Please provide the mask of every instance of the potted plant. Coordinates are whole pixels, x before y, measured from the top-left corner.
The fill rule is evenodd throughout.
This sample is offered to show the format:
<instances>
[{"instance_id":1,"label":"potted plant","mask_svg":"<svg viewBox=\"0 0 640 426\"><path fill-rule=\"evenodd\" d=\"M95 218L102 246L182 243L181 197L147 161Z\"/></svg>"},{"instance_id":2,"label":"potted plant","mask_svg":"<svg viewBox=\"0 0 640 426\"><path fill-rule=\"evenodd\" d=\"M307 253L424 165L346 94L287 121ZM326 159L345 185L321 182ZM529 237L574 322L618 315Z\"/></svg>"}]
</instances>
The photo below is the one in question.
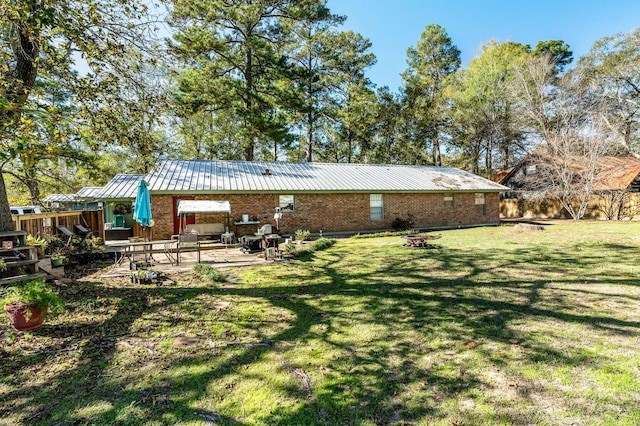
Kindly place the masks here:
<instances>
[{"instance_id":1,"label":"potted plant","mask_svg":"<svg viewBox=\"0 0 640 426\"><path fill-rule=\"evenodd\" d=\"M45 319L47 314L55 314L63 311L64 303L62 297L58 294L54 292L46 282L44 277L39 277L35 279L15 286L9 287L2 302L12 325L16 330L21 331L30 330L41 326Z\"/></svg>"},{"instance_id":2,"label":"potted plant","mask_svg":"<svg viewBox=\"0 0 640 426\"><path fill-rule=\"evenodd\" d=\"M26 238L26 243L27 245L35 247L39 256L43 256L46 249L48 245L48 241L45 239L41 237L34 237L33 235L29 234Z\"/></svg>"},{"instance_id":3,"label":"potted plant","mask_svg":"<svg viewBox=\"0 0 640 426\"><path fill-rule=\"evenodd\" d=\"M52 267L58 267L63 265L65 258L64 252L61 250L57 250L51 254L51 261Z\"/></svg>"}]
</instances>

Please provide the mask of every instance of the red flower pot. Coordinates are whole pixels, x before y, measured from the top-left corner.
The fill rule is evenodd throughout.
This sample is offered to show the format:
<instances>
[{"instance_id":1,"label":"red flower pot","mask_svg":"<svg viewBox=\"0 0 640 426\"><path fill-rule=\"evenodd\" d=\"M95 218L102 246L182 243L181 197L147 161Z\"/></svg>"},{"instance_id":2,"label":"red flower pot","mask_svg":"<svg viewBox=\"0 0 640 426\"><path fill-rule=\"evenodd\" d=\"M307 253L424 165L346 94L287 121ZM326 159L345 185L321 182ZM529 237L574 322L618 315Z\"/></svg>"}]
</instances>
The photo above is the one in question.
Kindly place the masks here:
<instances>
[{"instance_id":1,"label":"red flower pot","mask_svg":"<svg viewBox=\"0 0 640 426\"><path fill-rule=\"evenodd\" d=\"M34 329L41 326L45 319L46 315L46 310L43 310L31 304L16 304L14 305L5 305L4 308L8 315L11 323L14 328L19 331L24 331Z\"/></svg>"}]
</instances>

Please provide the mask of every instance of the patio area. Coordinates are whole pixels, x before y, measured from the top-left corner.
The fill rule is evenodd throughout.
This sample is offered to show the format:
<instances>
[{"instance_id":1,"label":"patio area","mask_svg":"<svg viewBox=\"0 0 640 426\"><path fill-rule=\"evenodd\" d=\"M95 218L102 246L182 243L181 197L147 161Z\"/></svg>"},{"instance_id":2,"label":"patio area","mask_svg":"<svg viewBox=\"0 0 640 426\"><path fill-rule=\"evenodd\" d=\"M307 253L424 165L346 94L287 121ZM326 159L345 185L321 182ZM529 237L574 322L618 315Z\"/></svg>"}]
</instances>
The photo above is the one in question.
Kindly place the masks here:
<instances>
[{"instance_id":1,"label":"patio area","mask_svg":"<svg viewBox=\"0 0 640 426\"><path fill-rule=\"evenodd\" d=\"M145 257L149 263L148 269L169 274L190 271L197 262L198 253L194 251L180 253L180 264L175 263L175 252L166 253L162 244L154 244L150 241L152 248L151 252L146 255L143 251L137 252L133 255L133 259L126 258L122 261L105 269L102 275L104 278L130 276L130 261L145 262ZM235 267L251 266L279 261L281 259L271 259L265 260L263 252L245 253L236 245L227 245L219 243L214 243L201 246L200 251L200 263L210 265L224 270ZM115 252L113 242L106 242L107 252Z\"/></svg>"}]
</instances>

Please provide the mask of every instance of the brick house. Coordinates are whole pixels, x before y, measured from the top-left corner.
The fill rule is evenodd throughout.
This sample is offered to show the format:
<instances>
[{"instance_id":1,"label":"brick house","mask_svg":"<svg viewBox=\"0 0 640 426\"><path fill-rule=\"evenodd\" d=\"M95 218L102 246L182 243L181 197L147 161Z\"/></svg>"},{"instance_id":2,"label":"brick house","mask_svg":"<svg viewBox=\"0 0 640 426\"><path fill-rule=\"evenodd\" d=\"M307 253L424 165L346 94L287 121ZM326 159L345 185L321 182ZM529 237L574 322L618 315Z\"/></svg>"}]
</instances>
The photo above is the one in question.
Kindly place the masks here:
<instances>
[{"instance_id":1,"label":"brick house","mask_svg":"<svg viewBox=\"0 0 640 426\"><path fill-rule=\"evenodd\" d=\"M499 224L499 193L509 188L459 169L444 167L364 164L322 163L255 162L206 160L161 160L145 179L148 185L155 224L153 234L155 239L169 238L180 231L176 205L183 199L229 201L232 213L197 213L187 217L187 223L224 223L239 236L253 233L263 224L276 225L274 215L278 209L282 214L278 224L281 233L292 233L301 228L316 233L362 232L392 229L394 220L410 220L416 228Z\"/></svg>"}]
</instances>

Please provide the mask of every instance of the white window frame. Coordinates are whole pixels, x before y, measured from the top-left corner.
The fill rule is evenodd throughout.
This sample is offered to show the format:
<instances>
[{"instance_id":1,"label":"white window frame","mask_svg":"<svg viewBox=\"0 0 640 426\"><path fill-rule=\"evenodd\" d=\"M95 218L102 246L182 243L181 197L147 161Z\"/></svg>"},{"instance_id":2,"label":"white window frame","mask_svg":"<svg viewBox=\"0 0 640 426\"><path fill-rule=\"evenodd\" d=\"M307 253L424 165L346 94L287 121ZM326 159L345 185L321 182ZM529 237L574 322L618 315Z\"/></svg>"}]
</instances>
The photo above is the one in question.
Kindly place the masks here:
<instances>
[{"instance_id":1,"label":"white window frame","mask_svg":"<svg viewBox=\"0 0 640 426\"><path fill-rule=\"evenodd\" d=\"M279 204L280 212L284 213L285 212L290 212L294 211L295 207L295 198L293 194L282 194L280 195L279 196Z\"/></svg>"},{"instance_id":2,"label":"white window frame","mask_svg":"<svg viewBox=\"0 0 640 426\"><path fill-rule=\"evenodd\" d=\"M370 194L370 220L375 221L379 221L384 219L384 199L383 194Z\"/></svg>"}]
</instances>

